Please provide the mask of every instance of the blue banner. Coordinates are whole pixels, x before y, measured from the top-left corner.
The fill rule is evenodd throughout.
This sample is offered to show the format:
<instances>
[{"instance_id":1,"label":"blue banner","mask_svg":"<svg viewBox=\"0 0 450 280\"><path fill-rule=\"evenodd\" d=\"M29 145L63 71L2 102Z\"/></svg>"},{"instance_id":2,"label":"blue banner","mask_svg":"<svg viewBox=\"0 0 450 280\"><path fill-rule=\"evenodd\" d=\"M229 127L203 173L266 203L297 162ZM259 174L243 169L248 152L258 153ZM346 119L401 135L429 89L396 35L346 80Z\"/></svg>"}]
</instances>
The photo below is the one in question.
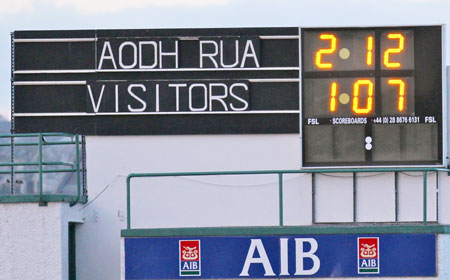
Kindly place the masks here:
<instances>
[{"instance_id":1,"label":"blue banner","mask_svg":"<svg viewBox=\"0 0 450 280\"><path fill-rule=\"evenodd\" d=\"M383 234L381 235L300 235L278 236L235 236L213 237L185 237L125 238L125 279L176 279L271 278L334 277L391 277L436 276L436 236L432 234Z\"/></svg>"}]
</instances>

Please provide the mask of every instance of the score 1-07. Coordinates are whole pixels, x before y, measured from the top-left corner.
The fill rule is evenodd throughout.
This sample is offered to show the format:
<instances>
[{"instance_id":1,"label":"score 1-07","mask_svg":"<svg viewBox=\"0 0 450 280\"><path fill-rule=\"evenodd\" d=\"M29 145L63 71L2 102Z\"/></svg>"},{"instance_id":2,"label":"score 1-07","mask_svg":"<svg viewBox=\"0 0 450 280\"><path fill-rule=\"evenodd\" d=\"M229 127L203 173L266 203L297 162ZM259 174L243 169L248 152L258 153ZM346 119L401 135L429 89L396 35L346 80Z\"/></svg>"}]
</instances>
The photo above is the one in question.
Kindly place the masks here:
<instances>
[{"instance_id":1,"label":"score 1-07","mask_svg":"<svg viewBox=\"0 0 450 280\"><path fill-rule=\"evenodd\" d=\"M372 80L368 79L357 79L353 84L353 89L351 107L353 112L358 115L363 115L372 114L374 107L374 84ZM397 87L397 101L396 108L400 113L405 111L406 95L406 83L404 79L398 78L387 78L387 84L391 86ZM329 111L332 112L336 112L337 108L338 100L338 82L332 81L330 88ZM361 105L360 98L361 100L360 93L362 88L366 88L367 96L365 105Z\"/></svg>"}]
</instances>

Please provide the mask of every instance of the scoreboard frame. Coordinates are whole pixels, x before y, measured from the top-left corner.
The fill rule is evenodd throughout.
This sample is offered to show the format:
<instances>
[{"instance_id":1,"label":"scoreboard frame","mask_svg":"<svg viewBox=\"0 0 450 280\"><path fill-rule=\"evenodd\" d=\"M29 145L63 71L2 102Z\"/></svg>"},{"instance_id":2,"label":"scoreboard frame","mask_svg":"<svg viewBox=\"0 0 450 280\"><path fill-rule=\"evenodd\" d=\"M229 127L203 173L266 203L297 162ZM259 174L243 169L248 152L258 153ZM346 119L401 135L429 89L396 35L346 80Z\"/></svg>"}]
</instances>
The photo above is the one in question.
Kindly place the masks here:
<instances>
[{"instance_id":1,"label":"scoreboard frame","mask_svg":"<svg viewBox=\"0 0 450 280\"><path fill-rule=\"evenodd\" d=\"M429 25L415 26L398 26L267 27L247 28L81 30L16 31L11 34L12 42L12 131L16 133L45 132L64 132L88 135L158 135L297 134L300 139L300 168L441 167L448 165L447 88L445 63L445 25ZM311 110L305 106L305 85L318 95L308 95L308 100L317 110ZM305 31L341 31L324 37L318 32L312 34L304 40ZM399 36L404 37L405 51L399 56L388 56L403 48ZM400 70L390 70L391 62L405 63ZM315 128L305 122L306 118L317 118ZM383 117L401 117L391 122L378 121ZM335 63L336 69L327 69L323 63ZM304 68L306 54L310 59L308 69ZM384 31L410 29L389 34ZM305 46L308 42L312 47L305 53ZM360 36L346 31L359 30ZM398 44L392 39L391 35L397 35ZM414 38L414 46L408 45Z\"/></svg>"},{"instance_id":2,"label":"scoreboard frame","mask_svg":"<svg viewBox=\"0 0 450 280\"><path fill-rule=\"evenodd\" d=\"M11 32L12 48L12 123L14 133L63 132L87 135L194 135L233 134L275 134L298 133L298 27L258 27L254 28L138 29L121 29L17 31Z\"/></svg>"},{"instance_id":3,"label":"scoreboard frame","mask_svg":"<svg viewBox=\"0 0 450 280\"><path fill-rule=\"evenodd\" d=\"M299 90L299 106L300 114L299 118L300 146L301 169L321 169L354 168L397 168L420 167L444 167L448 165L448 138L446 133L448 124L447 120L448 116L447 109L448 105L447 92L447 76L445 64L446 59L445 52L445 34L446 28L444 24L438 25L426 25L414 26L410 25L364 26L345 26L311 27L305 28L299 27L299 79L300 83ZM304 122L305 118L304 105L304 83L305 79L304 74L304 63L305 57L303 57L305 44L305 41L303 40L305 31L331 31L370 30L404 29L425 28L429 27L440 27L441 30L440 35L440 45L441 49L440 53L441 59L440 63L441 79L441 116L440 125L437 138L438 159L435 164L425 164L412 161L399 161L399 164L374 164L373 162L368 164L364 163L346 163L342 164L329 162L312 164L305 161L305 156L307 152L305 149L305 126ZM375 59L379 59L382 55L378 53ZM415 65L414 70L417 69Z\"/></svg>"}]
</instances>

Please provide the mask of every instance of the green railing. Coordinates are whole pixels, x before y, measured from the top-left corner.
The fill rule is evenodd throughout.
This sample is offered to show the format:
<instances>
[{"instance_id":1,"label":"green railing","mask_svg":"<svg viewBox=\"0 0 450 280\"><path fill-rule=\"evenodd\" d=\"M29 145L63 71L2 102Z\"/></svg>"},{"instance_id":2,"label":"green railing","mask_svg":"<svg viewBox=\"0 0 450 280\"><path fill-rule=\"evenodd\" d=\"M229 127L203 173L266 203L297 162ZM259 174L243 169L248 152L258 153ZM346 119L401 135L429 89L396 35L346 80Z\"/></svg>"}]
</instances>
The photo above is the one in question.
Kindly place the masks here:
<instances>
[{"instance_id":1,"label":"green railing","mask_svg":"<svg viewBox=\"0 0 450 280\"><path fill-rule=\"evenodd\" d=\"M10 170L0 170L0 175L11 174L11 184L14 184L14 174L38 174L38 194L17 194L13 192L13 187L11 194L4 195L0 195L0 203L29 202L39 202L40 205L45 206L49 202L63 201L70 202L71 207L80 202L86 202L86 197L83 196L83 187L81 181L82 170L80 152L81 143L79 135L63 133L29 133L25 134L14 134L0 135L0 139L10 138L10 143L0 143L0 147L11 147L12 151L11 162L6 162L0 163L0 167L10 167ZM49 173L76 173L76 195L54 194L44 194L44 180L43 175ZM75 159L73 162L53 161L44 161L44 146L54 146L56 145L73 145L75 148ZM23 146L37 146L38 161L24 161L20 162L14 161L14 148ZM37 138L37 141L21 142L17 142L16 139ZM17 167L31 167L36 165L35 169L16 170ZM44 168L50 166L53 168ZM58 139L63 138L64 140Z\"/></svg>"},{"instance_id":2,"label":"green railing","mask_svg":"<svg viewBox=\"0 0 450 280\"><path fill-rule=\"evenodd\" d=\"M397 174L397 172L423 172L423 225L427 225L427 180L428 172L450 172L450 169L440 168L369 168L365 169L359 168L354 169L316 169L294 170L276 170L254 171L232 171L210 172L186 172L164 173L133 173L128 175L126 180L127 186L127 230L131 231L131 179L135 178L150 177L167 177L206 176L229 175L260 175L267 174L278 175L279 205L279 227L284 227L283 216L283 174L292 174L307 173L311 174L330 173L354 173L353 179L354 188L356 188L355 175L357 173L372 172L388 172ZM354 209L354 215L355 215L356 209ZM354 222L356 222L355 216L354 217ZM314 179L313 181L313 189L314 187Z\"/></svg>"}]
</instances>

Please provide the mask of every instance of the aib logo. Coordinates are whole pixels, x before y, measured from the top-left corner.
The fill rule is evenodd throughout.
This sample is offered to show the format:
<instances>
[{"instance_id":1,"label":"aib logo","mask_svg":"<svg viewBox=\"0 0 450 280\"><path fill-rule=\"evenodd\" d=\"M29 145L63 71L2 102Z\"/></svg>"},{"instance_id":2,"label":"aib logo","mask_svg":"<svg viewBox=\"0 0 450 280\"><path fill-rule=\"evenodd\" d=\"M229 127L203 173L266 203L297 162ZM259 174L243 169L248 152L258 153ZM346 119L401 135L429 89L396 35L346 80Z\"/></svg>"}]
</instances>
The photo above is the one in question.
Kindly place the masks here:
<instances>
[{"instance_id":1,"label":"aib logo","mask_svg":"<svg viewBox=\"0 0 450 280\"><path fill-rule=\"evenodd\" d=\"M179 276L201 276L201 259L200 240L179 240Z\"/></svg>"},{"instance_id":2,"label":"aib logo","mask_svg":"<svg viewBox=\"0 0 450 280\"><path fill-rule=\"evenodd\" d=\"M379 249L379 237L358 237L358 274L380 274L380 265L379 258L380 254Z\"/></svg>"}]
</instances>

